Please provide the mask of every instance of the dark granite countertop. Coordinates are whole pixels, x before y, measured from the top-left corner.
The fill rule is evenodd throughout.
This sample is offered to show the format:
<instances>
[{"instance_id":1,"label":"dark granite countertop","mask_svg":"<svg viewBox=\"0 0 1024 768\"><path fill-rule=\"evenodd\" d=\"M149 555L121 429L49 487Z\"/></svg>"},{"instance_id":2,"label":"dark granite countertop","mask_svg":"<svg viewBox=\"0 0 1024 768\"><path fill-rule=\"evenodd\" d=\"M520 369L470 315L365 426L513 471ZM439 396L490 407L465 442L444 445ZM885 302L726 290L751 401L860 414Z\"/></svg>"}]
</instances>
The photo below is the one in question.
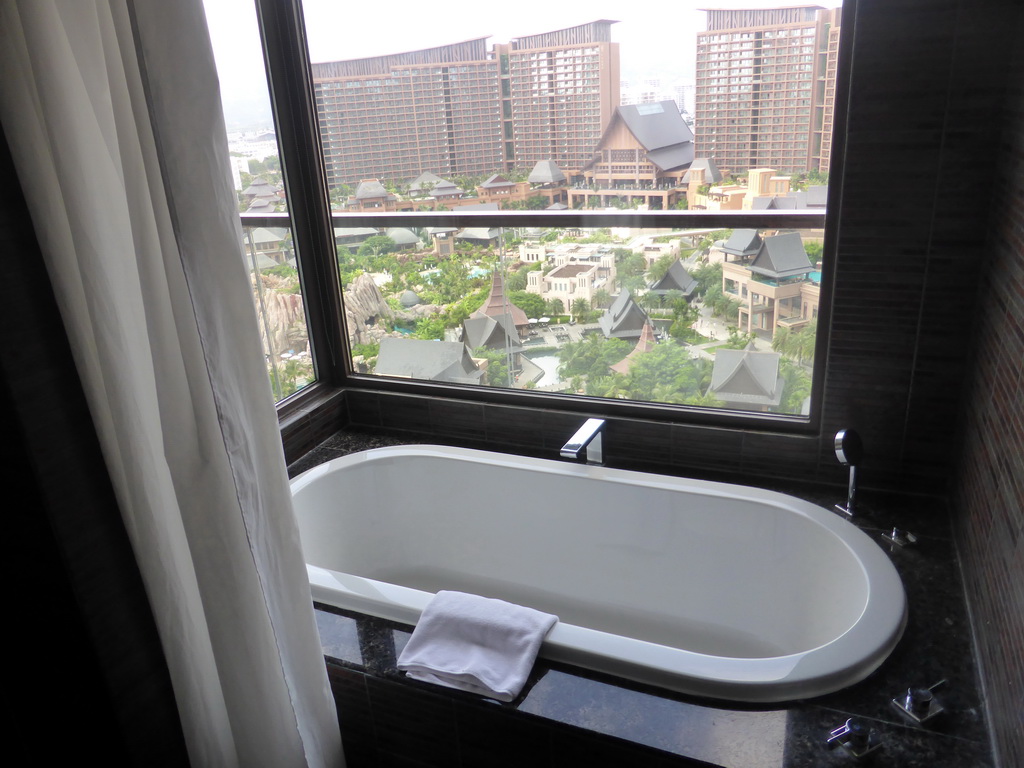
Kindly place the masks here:
<instances>
[{"instance_id":1,"label":"dark granite countertop","mask_svg":"<svg viewBox=\"0 0 1024 768\"><path fill-rule=\"evenodd\" d=\"M904 582L909 602L909 622L902 640L886 662L867 679L840 692L784 705L737 705L699 699L562 664L539 660L521 697L507 705L407 680L394 664L413 627L319 605L316 614L327 662L364 673L372 678L424 690L458 704L466 702L505 709L514 717L536 718L650 748L652 755L680 756L728 768L821 767L859 764L932 768L984 768L993 764L972 650L971 633L947 511L942 501L917 497L884 496L861 493L857 524L888 551ZM293 476L332 458L373 447L418 442L441 442L434 438L397 437L346 429L339 432L288 468ZM828 733L851 717L860 718L875 731L883 746L859 762L842 748L827 748ZM922 726L896 709L891 700L911 687L929 687L941 681L933 694L945 711ZM778 484L761 484L829 507L844 498L841 490ZM905 549L886 544L880 536L895 526L915 532L918 541ZM660 757L649 764L666 764Z\"/></svg>"}]
</instances>

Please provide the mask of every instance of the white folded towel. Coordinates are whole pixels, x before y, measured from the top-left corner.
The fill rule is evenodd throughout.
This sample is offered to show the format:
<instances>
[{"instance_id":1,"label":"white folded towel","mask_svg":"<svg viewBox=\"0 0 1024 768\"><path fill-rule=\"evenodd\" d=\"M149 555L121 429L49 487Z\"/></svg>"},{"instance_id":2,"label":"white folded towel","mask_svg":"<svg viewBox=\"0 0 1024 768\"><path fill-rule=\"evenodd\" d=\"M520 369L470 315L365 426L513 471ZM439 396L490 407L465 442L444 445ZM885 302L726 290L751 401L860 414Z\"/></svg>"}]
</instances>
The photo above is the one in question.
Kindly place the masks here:
<instances>
[{"instance_id":1,"label":"white folded towel","mask_svg":"<svg viewBox=\"0 0 1024 768\"><path fill-rule=\"evenodd\" d=\"M439 591L426 607L408 643L400 655L397 666L414 679L468 691L507 702L516 698L525 683L545 635L558 620L556 616L499 600L454 591Z\"/></svg>"}]
</instances>

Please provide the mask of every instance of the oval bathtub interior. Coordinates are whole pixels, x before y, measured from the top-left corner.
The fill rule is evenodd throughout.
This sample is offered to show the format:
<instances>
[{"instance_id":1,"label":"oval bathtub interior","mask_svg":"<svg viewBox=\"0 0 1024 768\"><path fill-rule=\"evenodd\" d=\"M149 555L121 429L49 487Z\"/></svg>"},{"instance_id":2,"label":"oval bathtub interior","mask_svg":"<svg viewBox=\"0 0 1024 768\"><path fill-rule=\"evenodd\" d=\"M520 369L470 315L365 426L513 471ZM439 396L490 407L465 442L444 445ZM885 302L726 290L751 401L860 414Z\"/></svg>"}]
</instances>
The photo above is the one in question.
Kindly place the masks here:
<instances>
[{"instance_id":1,"label":"oval bathtub interior","mask_svg":"<svg viewBox=\"0 0 1024 768\"><path fill-rule=\"evenodd\" d=\"M559 615L544 654L696 694L752 701L779 700L823 693L862 678L881 662L900 636L906 615L902 586L885 554L854 526L802 500L756 489L457 449L415 446L365 452L329 462L292 481L306 563L321 569L429 593L448 588L502 599ZM836 653L867 657L825 659L836 645ZM404 614L369 608L397 620Z\"/></svg>"}]
</instances>

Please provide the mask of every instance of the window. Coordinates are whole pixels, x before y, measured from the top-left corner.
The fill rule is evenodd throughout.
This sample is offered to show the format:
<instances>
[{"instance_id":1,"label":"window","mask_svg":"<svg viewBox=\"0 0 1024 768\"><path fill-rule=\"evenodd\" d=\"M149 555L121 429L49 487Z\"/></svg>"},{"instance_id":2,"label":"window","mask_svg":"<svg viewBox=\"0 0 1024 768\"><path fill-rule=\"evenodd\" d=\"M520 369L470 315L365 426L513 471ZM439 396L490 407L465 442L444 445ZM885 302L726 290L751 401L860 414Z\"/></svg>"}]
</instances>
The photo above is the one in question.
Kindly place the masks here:
<instances>
[{"instance_id":1,"label":"window","mask_svg":"<svg viewBox=\"0 0 1024 768\"><path fill-rule=\"evenodd\" d=\"M472 14L457 14L483 27L477 36L432 23L437 9L423 8L427 21L407 20L417 39L403 45L398 35L367 35L378 47L361 49L341 31L359 28L348 5L345 25L327 15L338 3L256 0L284 152L282 159L309 332L309 351L320 383L646 416L768 424L773 428L807 428L816 418L815 324L831 238L824 203L829 167L831 140L819 126L842 124L818 98L802 56L778 56L762 41L775 32L778 51L796 41L829 50L815 29L839 28L839 10L802 9L803 27L774 30L770 13L758 24L755 13L702 12L688 48L696 71L689 84L653 78L635 80L644 102L626 107L629 27L654 29L649 19L590 23L588 14L555 27L549 3L538 17L516 13L515 39ZM776 100L758 75L769 60L791 103L828 111L816 129L790 115L772 123L762 116ZM658 134L674 138L657 146L648 141L655 122ZM736 90L737 71L755 86ZM363 28L393 28L382 19Z\"/></svg>"}]
</instances>

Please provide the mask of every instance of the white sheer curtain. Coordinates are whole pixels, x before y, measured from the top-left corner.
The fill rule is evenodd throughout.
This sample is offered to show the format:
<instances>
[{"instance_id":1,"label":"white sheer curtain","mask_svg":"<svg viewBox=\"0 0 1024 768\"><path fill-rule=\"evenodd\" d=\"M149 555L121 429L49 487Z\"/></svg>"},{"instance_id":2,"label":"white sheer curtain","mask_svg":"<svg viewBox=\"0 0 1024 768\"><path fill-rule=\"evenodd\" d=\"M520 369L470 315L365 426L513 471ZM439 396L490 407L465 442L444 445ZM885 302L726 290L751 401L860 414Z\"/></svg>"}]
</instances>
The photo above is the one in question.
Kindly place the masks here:
<instances>
[{"instance_id":1,"label":"white sheer curtain","mask_svg":"<svg viewBox=\"0 0 1024 768\"><path fill-rule=\"evenodd\" d=\"M292 513L279 438L243 258L215 72L201 0L0 0L0 118L16 163L121 508L161 633L192 763L196 766L341 766L340 741Z\"/></svg>"}]
</instances>

